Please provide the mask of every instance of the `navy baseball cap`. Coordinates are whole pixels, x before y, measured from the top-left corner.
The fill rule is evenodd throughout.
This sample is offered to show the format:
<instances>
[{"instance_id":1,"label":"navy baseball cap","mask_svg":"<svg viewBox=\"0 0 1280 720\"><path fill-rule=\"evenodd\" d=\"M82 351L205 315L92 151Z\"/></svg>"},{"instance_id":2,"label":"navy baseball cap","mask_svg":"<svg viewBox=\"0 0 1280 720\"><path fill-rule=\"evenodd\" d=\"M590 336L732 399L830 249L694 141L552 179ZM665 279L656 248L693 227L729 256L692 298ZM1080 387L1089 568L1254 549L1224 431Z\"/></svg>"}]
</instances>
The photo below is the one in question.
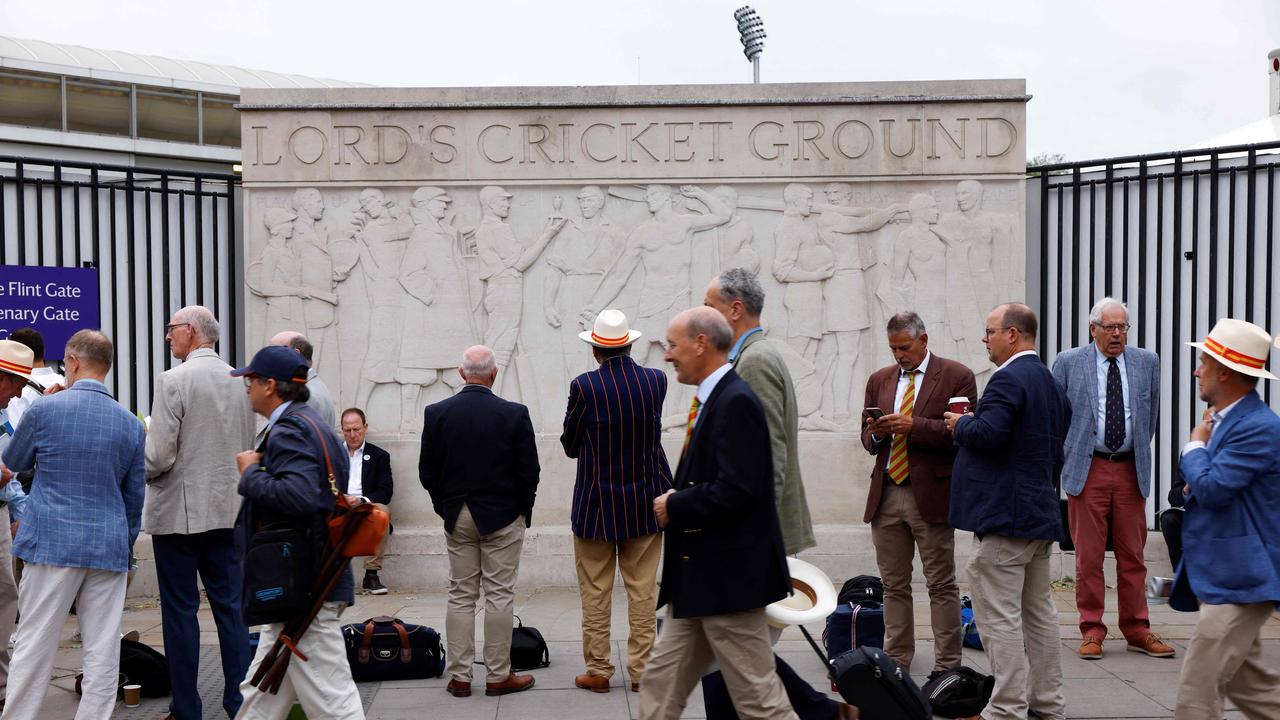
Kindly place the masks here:
<instances>
[{"instance_id":1,"label":"navy baseball cap","mask_svg":"<svg viewBox=\"0 0 1280 720\"><path fill-rule=\"evenodd\" d=\"M309 367L304 357L296 351L286 346L267 346L258 351L248 366L232 370L231 375L237 377L260 377L284 381L307 383Z\"/></svg>"}]
</instances>

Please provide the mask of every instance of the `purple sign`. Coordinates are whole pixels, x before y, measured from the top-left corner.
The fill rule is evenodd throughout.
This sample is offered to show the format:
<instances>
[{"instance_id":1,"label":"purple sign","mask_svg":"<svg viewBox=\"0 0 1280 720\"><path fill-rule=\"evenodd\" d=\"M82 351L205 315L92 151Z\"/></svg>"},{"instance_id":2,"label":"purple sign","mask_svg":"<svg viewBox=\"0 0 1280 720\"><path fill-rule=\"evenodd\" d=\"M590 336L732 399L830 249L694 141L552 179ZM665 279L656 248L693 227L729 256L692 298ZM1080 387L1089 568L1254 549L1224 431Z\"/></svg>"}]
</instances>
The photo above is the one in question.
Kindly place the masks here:
<instances>
[{"instance_id":1,"label":"purple sign","mask_svg":"<svg viewBox=\"0 0 1280 720\"><path fill-rule=\"evenodd\" d=\"M46 350L45 357L50 360L62 359L67 340L80 329L97 329L100 323L98 275L95 269L32 266L0 265L0 339L7 338L11 332L26 327L33 327L42 334Z\"/></svg>"}]
</instances>

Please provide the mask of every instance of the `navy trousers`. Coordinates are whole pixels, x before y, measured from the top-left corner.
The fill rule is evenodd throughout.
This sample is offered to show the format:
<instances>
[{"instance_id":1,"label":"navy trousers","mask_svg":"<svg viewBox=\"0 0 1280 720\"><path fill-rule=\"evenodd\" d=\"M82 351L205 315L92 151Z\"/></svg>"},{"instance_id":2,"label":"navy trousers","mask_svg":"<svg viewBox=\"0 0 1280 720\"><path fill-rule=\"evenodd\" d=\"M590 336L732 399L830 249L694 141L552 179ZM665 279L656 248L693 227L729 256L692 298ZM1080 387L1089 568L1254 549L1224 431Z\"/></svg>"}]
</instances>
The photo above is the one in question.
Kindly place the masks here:
<instances>
[{"instance_id":1,"label":"navy trousers","mask_svg":"<svg viewBox=\"0 0 1280 720\"><path fill-rule=\"evenodd\" d=\"M796 715L802 720L834 720L837 716L837 702L832 700L824 693L815 689L798 675L785 661L775 655L776 668ZM702 677L702 686L705 710L707 720L740 720L736 711L721 672L717 672Z\"/></svg>"},{"instance_id":2,"label":"navy trousers","mask_svg":"<svg viewBox=\"0 0 1280 720\"><path fill-rule=\"evenodd\" d=\"M217 628L225 683L222 704L229 717L235 716L243 702L239 687L245 676L251 661L248 632L242 613L243 550L237 546L233 529L219 529L191 535L174 534L156 535L152 537L160 593L165 656L168 662L172 688L170 710L178 720L201 720L202 704L197 688L200 644L200 629L197 614L200 604L197 574L206 591Z\"/></svg>"}]
</instances>

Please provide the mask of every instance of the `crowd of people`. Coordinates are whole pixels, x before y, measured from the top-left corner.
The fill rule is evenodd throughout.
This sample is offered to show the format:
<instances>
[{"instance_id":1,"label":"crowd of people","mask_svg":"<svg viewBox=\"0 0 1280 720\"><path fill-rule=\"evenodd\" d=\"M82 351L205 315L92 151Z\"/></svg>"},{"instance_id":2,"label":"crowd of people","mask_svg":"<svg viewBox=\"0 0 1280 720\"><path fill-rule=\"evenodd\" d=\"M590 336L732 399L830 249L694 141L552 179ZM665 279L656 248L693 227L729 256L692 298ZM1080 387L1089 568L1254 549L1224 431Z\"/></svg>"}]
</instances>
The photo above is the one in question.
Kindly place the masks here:
<instances>
[{"instance_id":1,"label":"crowd of people","mask_svg":"<svg viewBox=\"0 0 1280 720\"><path fill-rule=\"evenodd\" d=\"M151 534L172 692L169 718L200 719L198 610L203 586L216 624L224 682L221 705L230 718L285 718L296 701L312 717L363 718L341 635L340 616L354 601L354 574L346 565L303 637L281 638L296 655L275 694L252 680L286 626L263 624L254 656L246 619L246 545L253 530L280 524L304 530L310 563L321 562L335 494L363 495L389 513L394 484L389 453L366 440L369 420L361 407L339 412L311 363L313 347L301 333L282 332L237 370L217 356L218 321L207 308L192 305L175 312L164 334L179 365L156 376L149 427L113 401L104 381L112 366L112 342L98 331L82 329L65 345L65 378L44 366L40 334L25 329L0 342L0 510L10 516L12 534L0 533L0 638L15 633L12 658L0 643L3 720L39 718L60 630L74 604L83 636L84 672L78 718L109 718L115 702L122 612L135 540L142 529ZM1019 302L998 305L987 315L983 342L994 370L980 396L972 369L931 352L925 319L907 310L888 319L885 340L894 361L867 380L860 443L874 459L865 511L884 588L884 652L906 672L916 658L912 567L918 551L928 594L934 649L930 678L960 666L962 631L954 531L973 533L966 571L977 622L996 683L984 720L1064 719L1061 646L1049 568L1052 542L1073 543L1081 659L1099 659L1104 651L1104 552L1115 550L1119 628L1127 650L1160 659L1176 653L1149 625L1146 587L1146 508L1160 408L1160 362L1154 352L1129 345L1129 312L1119 300L1102 298L1088 316L1091 343L1058 354L1050 368L1036 353L1037 315ZM766 622L765 607L791 593L786 557L816 546L800 468L797 400L786 362L760 324L766 296L754 273L737 267L710 279L703 304L675 315L661 340L676 380L694 390L679 456L672 464L661 443L668 373L633 361L630 349L642 336L617 309L602 310L580 337L598 367L571 380L561 442L565 455L577 460L570 521L582 613L582 672L575 687L609 693L616 673L610 635L614 573L625 584L628 623L626 673L644 720L676 720L701 681L708 717L825 720L857 718L857 708L813 689L772 651L781 631ZM1181 509L1162 523L1177 570L1170 604L1201 615L1182 664L1176 720L1219 719L1228 697L1248 719L1280 718L1280 672L1263 661L1259 632L1280 601L1280 422L1256 393L1273 340L1265 329L1225 318L1198 344L1200 397L1209 407L1184 446L1172 499ZM534 676L513 672L510 657L514 600L525 532L531 523L541 470L529 410L494 393L499 370L493 349L475 345L460 360L461 389L423 410L419 479L442 523L450 570L445 629L447 693L460 699L472 694L477 605L484 597L483 660L486 696L533 688ZM381 547L363 562L363 590L384 594Z\"/></svg>"}]
</instances>

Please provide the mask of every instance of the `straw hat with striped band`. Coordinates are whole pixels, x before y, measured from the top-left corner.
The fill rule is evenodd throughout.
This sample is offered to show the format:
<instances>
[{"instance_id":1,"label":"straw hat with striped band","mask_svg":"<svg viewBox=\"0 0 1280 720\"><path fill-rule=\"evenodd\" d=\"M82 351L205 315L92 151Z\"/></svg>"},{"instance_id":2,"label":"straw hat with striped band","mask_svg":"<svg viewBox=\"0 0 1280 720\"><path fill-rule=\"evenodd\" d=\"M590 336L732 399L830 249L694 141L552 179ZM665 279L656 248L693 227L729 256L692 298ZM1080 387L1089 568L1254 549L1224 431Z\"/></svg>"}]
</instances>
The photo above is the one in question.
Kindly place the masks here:
<instances>
[{"instance_id":1,"label":"straw hat with striped band","mask_svg":"<svg viewBox=\"0 0 1280 720\"><path fill-rule=\"evenodd\" d=\"M34 353L31 348L15 341L7 340L0 340L0 372L16 375L30 381L34 362Z\"/></svg>"},{"instance_id":2,"label":"straw hat with striped band","mask_svg":"<svg viewBox=\"0 0 1280 720\"><path fill-rule=\"evenodd\" d=\"M1273 380L1278 378L1264 368L1273 339L1268 332L1254 324L1240 320L1225 318L1219 320L1203 342L1191 342L1187 344L1203 351L1211 356L1222 365L1246 375Z\"/></svg>"},{"instance_id":3,"label":"straw hat with striped band","mask_svg":"<svg viewBox=\"0 0 1280 720\"><path fill-rule=\"evenodd\" d=\"M641 337L642 333L636 330L630 330L625 314L616 309L606 309L599 313L595 320L593 330L579 333L579 337L585 342L596 347L607 349L618 348L628 346Z\"/></svg>"}]
</instances>

